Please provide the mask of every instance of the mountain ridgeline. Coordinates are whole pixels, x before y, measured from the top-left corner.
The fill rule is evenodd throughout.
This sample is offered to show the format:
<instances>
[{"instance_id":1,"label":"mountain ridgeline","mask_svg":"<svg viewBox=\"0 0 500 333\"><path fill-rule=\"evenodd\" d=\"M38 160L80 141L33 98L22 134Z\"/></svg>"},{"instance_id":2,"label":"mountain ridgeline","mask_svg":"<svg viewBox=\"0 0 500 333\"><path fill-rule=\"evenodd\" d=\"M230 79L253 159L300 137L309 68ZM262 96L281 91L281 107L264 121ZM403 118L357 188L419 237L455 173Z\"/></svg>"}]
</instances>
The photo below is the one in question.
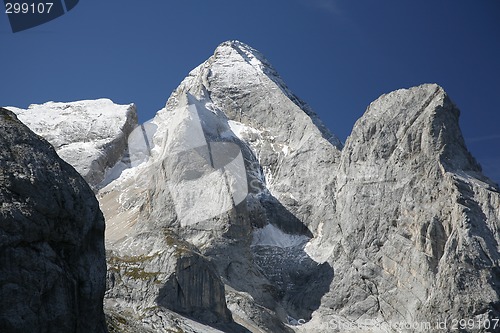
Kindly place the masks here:
<instances>
[{"instance_id":1,"label":"mountain ridgeline","mask_svg":"<svg viewBox=\"0 0 500 333\"><path fill-rule=\"evenodd\" d=\"M88 324L87 303L76 310L72 304L82 298L94 302L105 282L106 290L96 318L103 318L102 303L109 332L378 332L442 332L456 327L468 332L500 332L500 193L498 185L487 178L467 149L458 124L459 111L441 87L433 83L394 91L374 101L355 125L344 146L324 125L308 105L293 94L262 54L242 42L230 41L221 44L210 58L190 72L151 121L138 126L135 105L117 105L108 100L33 105L27 110L11 108L25 124L52 144L60 156L79 171L94 191L105 219L106 278L101 267L89 268L86 278L82 267L104 261L104 253L97 244L84 243L76 236L65 242L67 222L96 236L101 224L87 186L74 179L66 187L59 178L65 175L46 162L47 157L57 161L54 151L42 145L50 157L16 153L11 148L15 143L3 142L10 155L1 155L2 231L17 241L2 245L3 270L14 276L22 263L14 260L16 246L33 252L30 261L52 248L56 254L72 261L54 268L61 277L49 275L46 279L89 279L76 300L72 298L57 306L58 314L72 313L74 332ZM56 173L52 196L46 196L44 206L63 205L66 213L44 215L38 234L45 236L38 241L24 233L26 228L10 226L14 218L27 228L38 221L33 214L44 214L36 196L48 180L43 175L44 168ZM42 325L52 319L54 312L37 313L53 299L41 297L28 318ZM30 180L35 189L21 198L27 203L21 210L13 177ZM12 333L20 322L3 308L0 320L8 320ZM7 282L2 276L1 294L16 299ZM11 131L1 135L21 141L29 134ZM67 204L66 197L74 199L83 195L88 205ZM3 128L15 121L12 112L1 116ZM67 173L76 180L72 167ZM21 294L16 301L25 302Z\"/></svg>"}]
</instances>

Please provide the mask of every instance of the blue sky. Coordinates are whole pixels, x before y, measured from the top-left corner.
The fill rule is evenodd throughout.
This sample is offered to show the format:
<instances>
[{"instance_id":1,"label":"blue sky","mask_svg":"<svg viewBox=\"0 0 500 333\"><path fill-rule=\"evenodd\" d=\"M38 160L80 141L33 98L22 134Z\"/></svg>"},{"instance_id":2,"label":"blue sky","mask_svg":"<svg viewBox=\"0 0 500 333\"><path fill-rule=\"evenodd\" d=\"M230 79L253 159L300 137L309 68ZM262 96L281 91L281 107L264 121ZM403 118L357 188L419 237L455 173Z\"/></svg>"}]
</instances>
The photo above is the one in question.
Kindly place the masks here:
<instances>
[{"instance_id":1,"label":"blue sky","mask_svg":"<svg viewBox=\"0 0 500 333\"><path fill-rule=\"evenodd\" d=\"M5 14L0 13L0 63L1 69L0 104L22 107L51 100L66 101L107 97L118 103L136 102L142 122L152 118L157 110L162 108L170 94L190 70L210 56L218 44L229 39L238 39L261 51L273 64L293 91L312 106L331 130L343 140L348 136L354 123L364 112L368 104L382 94L393 90L430 82L441 84L462 111L461 126L469 148L483 166L486 174L500 182L500 9L500 2L496 0L424 0L418 1L382 0L337 1L333 0L256 0L252 1L198 0L180 1L82 0L74 9L56 20L30 30L12 34Z\"/></svg>"}]
</instances>

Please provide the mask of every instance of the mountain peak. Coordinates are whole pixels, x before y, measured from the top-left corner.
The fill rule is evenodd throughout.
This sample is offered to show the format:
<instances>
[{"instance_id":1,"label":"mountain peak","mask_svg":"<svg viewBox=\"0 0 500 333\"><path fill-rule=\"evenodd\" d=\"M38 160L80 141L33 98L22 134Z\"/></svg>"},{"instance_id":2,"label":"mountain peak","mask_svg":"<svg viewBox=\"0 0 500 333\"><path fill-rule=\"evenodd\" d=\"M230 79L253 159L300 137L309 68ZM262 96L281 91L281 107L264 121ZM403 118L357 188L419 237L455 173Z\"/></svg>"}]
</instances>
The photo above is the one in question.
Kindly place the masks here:
<instances>
[{"instance_id":1,"label":"mountain peak","mask_svg":"<svg viewBox=\"0 0 500 333\"><path fill-rule=\"evenodd\" d=\"M283 132L281 128L289 125L283 124L284 120L298 118L308 123L312 123L324 138L340 150L343 146L339 139L329 131L309 105L303 101L292 92L271 64L262 53L244 43L234 40L221 43L215 50L213 56L191 71L172 95L167 104L166 109L171 110L175 109L182 94L188 92L199 99L206 99L220 110L224 110L225 115L231 120L241 122L255 128L267 128L273 132ZM253 104L251 109L248 103ZM245 113L240 112L247 109Z\"/></svg>"},{"instance_id":2,"label":"mountain peak","mask_svg":"<svg viewBox=\"0 0 500 333\"><path fill-rule=\"evenodd\" d=\"M214 53L215 57L226 57L229 55L233 54L242 58L248 63L253 66L261 66L263 65L267 67L272 68L271 64L268 61L264 56L264 55L257 50L246 44L237 40L230 40L220 44L216 49Z\"/></svg>"},{"instance_id":3,"label":"mountain peak","mask_svg":"<svg viewBox=\"0 0 500 333\"><path fill-rule=\"evenodd\" d=\"M407 154L420 152L429 157L440 157L442 163L449 171L456 169L475 171L480 171L480 167L468 151L459 124L460 111L451 100L443 88L436 84L423 84L409 89L401 89L385 94L370 104L364 116L359 120L354 128L351 141L362 140L371 146L377 145L378 150L374 150L376 155L390 156L393 152L403 152ZM399 144L405 143L400 148L396 143L399 139Z\"/></svg>"}]
</instances>

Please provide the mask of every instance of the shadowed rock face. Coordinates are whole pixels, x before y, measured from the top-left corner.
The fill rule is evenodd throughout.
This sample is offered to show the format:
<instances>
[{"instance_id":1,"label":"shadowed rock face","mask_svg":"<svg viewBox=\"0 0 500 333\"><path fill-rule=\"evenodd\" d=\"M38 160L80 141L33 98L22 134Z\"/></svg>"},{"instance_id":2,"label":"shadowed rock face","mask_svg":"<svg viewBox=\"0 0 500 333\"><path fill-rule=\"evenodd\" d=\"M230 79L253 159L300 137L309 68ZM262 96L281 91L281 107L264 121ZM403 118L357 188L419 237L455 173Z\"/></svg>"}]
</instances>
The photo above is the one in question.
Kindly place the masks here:
<instances>
[{"instance_id":1,"label":"shadowed rock face","mask_svg":"<svg viewBox=\"0 0 500 333\"><path fill-rule=\"evenodd\" d=\"M105 287L106 268L104 246L104 220L97 201L90 188L79 174L68 164L59 158L50 144L32 132L16 118L15 114L0 107L0 301L0 326L2 332L106 332L102 303Z\"/></svg>"},{"instance_id":2,"label":"shadowed rock face","mask_svg":"<svg viewBox=\"0 0 500 333\"><path fill-rule=\"evenodd\" d=\"M225 305L225 296L224 285L218 278L216 270L198 255L179 257L176 267L176 272L170 276L168 280L160 290L157 300L159 305L190 317L197 318L201 321L207 323L216 323L221 319L226 322L232 322L232 315Z\"/></svg>"}]
</instances>

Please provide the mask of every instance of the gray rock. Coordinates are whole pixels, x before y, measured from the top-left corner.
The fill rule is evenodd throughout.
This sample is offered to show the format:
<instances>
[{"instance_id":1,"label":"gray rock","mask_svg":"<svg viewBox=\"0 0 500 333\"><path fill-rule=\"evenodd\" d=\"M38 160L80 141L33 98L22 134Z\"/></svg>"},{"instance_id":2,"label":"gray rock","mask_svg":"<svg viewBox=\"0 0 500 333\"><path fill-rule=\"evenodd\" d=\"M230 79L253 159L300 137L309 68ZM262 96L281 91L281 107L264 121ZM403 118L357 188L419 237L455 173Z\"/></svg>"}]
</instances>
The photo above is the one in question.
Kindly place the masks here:
<instances>
[{"instance_id":1,"label":"gray rock","mask_svg":"<svg viewBox=\"0 0 500 333\"><path fill-rule=\"evenodd\" d=\"M481 168L467 150L458 125L459 112L440 86L431 84L392 92L373 102L355 126L344 148L338 139L327 130L311 109L291 92L268 61L259 52L239 41L221 43L212 57L192 71L167 100L166 107L138 132L132 135L137 159L114 177L110 177L97 194L105 216L108 269L105 305L110 332L287 332L440 332L462 319L475 320L475 326L464 331L483 332L499 318L499 259L500 189L481 173Z\"/></svg>"},{"instance_id":2,"label":"gray rock","mask_svg":"<svg viewBox=\"0 0 500 333\"><path fill-rule=\"evenodd\" d=\"M93 189L97 190L102 187L101 182L109 183L109 170L127 155L127 140L129 135L137 125L137 117L135 105L118 105L107 99L100 99L61 103L50 102L39 105L30 105L27 110L11 107L7 108L17 114L18 118L33 131L43 137L53 145L59 156L69 163L80 173Z\"/></svg>"},{"instance_id":3,"label":"gray rock","mask_svg":"<svg viewBox=\"0 0 500 333\"><path fill-rule=\"evenodd\" d=\"M340 141L330 134L308 107L291 93L268 62L258 52L239 42L227 42L218 47L213 57L193 71L172 95L165 108L158 113L153 122L157 127L149 160L129 170L100 191L98 196L107 220L107 243L120 267L126 267L127 258L158 257L157 262L140 265L148 272L162 272L157 284L139 283L136 278L126 280L134 284L111 283L106 298L108 313L122 313L127 306L144 315L169 310L185 315L189 314L201 322L230 323L234 320L247 328L258 327L269 332L290 332L287 317L308 316L319 306L321 297L327 290L332 274L328 264L318 266L304 253L304 241L290 249L252 243L253 233L272 223L279 229L285 239L296 237L306 240L315 234L319 223L313 216L324 213L321 208L330 207L327 200L319 207L317 198L327 198L331 193L330 186L313 186L335 176L328 169L340 156ZM179 277L179 267L194 252L211 259L209 263L198 259L192 265L193 274L202 276L213 269L217 274L209 274L206 281L192 279L181 299L177 282L187 280ZM173 255L172 248L175 242L181 242L185 248L194 247L177 258ZM223 292L234 317L228 322L226 302L220 297ZM168 230L170 239L166 244L159 230ZM280 250L289 254L287 260L280 260ZM198 298L202 289L206 298L202 303ZM314 275L319 275L324 278L314 282ZM225 285L225 290L218 287L221 280ZM317 173L304 172L315 167ZM270 258L263 258L262 253L268 253ZM151 323L144 326L150 328L157 324ZM214 287L205 288L204 282ZM308 267L299 267L307 261Z\"/></svg>"},{"instance_id":4,"label":"gray rock","mask_svg":"<svg viewBox=\"0 0 500 333\"><path fill-rule=\"evenodd\" d=\"M232 326L233 320L225 304L225 298L224 287L210 260L200 255L196 248L186 242L181 241L178 236L167 230L160 233L143 233L132 239L124 240L123 247L114 246L115 250L107 252L108 264L108 286L105 303L108 315L130 317L126 312L133 308L134 316L149 317L148 321L142 324L144 330L170 326L168 310L174 311L185 317L194 319L208 325L220 328L227 325L237 331L237 325ZM131 248L140 249L140 252L130 252Z\"/></svg>"},{"instance_id":5,"label":"gray rock","mask_svg":"<svg viewBox=\"0 0 500 333\"><path fill-rule=\"evenodd\" d=\"M475 328L468 327L467 332L487 331L483 324L499 316L499 250L500 198L498 187L480 173L480 167L467 150L458 125L459 112L440 86L429 84L384 95L370 105L365 114L355 125L352 134L346 142L336 180L336 212L324 229L325 248L333 249L329 261L334 266L335 275L329 292L322 301L322 308L316 316L325 320L332 311L358 325L362 333L374 319L387 329L403 323L419 328L412 331L437 331L436 324L447 322L449 329L453 322L462 319L475 320ZM331 327L325 327L324 332L332 332Z\"/></svg>"},{"instance_id":6,"label":"gray rock","mask_svg":"<svg viewBox=\"0 0 500 333\"><path fill-rule=\"evenodd\" d=\"M96 199L91 190L80 175L68 164L59 158L50 144L32 132L18 120L15 114L0 107L0 300L0 326L2 332L106 332L102 302L105 288L104 220Z\"/></svg>"}]
</instances>

